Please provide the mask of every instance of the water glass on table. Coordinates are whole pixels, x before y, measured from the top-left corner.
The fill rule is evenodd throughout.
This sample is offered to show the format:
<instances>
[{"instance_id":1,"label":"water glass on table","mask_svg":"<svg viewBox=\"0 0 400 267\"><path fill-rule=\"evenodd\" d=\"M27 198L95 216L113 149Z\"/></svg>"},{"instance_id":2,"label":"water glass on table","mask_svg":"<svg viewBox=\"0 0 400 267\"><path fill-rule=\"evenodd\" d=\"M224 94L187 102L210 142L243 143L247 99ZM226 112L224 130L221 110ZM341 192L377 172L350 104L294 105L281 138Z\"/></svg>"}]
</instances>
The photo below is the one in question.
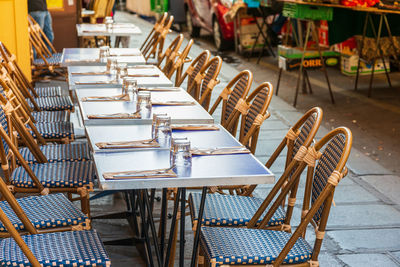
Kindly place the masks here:
<instances>
[{"instance_id":1,"label":"water glass on table","mask_svg":"<svg viewBox=\"0 0 400 267\"><path fill-rule=\"evenodd\" d=\"M117 59L113 57L108 57L107 60L107 72L115 78L116 77L117 69Z\"/></svg>"},{"instance_id":2,"label":"water glass on table","mask_svg":"<svg viewBox=\"0 0 400 267\"><path fill-rule=\"evenodd\" d=\"M99 49L99 58L101 62L106 62L108 57L110 56L110 47L108 46L101 46Z\"/></svg>"},{"instance_id":3,"label":"water glass on table","mask_svg":"<svg viewBox=\"0 0 400 267\"><path fill-rule=\"evenodd\" d=\"M130 101L137 101L137 95L138 91L137 80L130 77L125 76L123 79L122 92L123 94L128 95L129 95L130 99Z\"/></svg>"},{"instance_id":4,"label":"water glass on table","mask_svg":"<svg viewBox=\"0 0 400 267\"><path fill-rule=\"evenodd\" d=\"M128 75L127 66L127 64L125 63L117 63L117 70L116 79L118 83L122 83L122 79L126 76Z\"/></svg>"},{"instance_id":5,"label":"water glass on table","mask_svg":"<svg viewBox=\"0 0 400 267\"><path fill-rule=\"evenodd\" d=\"M190 150L191 144L190 146L190 141L186 139L176 139L173 144L172 153L172 163L173 169L175 173L182 176L186 176L190 175L191 171L192 163L192 156Z\"/></svg>"},{"instance_id":6,"label":"water glass on table","mask_svg":"<svg viewBox=\"0 0 400 267\"><path fill-rule=\"evenodd\" d=\"M153 114L152 127L151 132L152 130L151 134L153 140L154 139L156 138L156 129L158 121L157 121L159 116L167 116L167 114L165 113L160 113L156 114Z\"/></svg>"},{"instance_id":7,"label":"water glass on table","mask_svg":"<svg viewBox=\"0 0 400 267\"><path fill-rule=\"evenodd\" d=\"M149 91L139 91L137 94L137 102L136 106L137 112L140 112L141 118L151 118L152 105L151 100L151 95Z\"/></svg>"},{"instance_id":8,"label":"water glass on table","mask_svg":"<svg viewBox=\"0 0 400 267\"><path fill-rule=\"evenodd\" d=\"M171 118L172 117L163 115L164 116L158 116L157 119L155 131L155 138L158 143L159 143L160 147L167 148L171 146L172 131L171 124Z\"/></svg>"},{"instance_id":9,"label":"water glass on table","mask_svg":"<svg viewBox=\"0 0 400 267\"><path fill-rule=\"evenodd\" d=\"M105 24L107 32L112 32L113 26L114 21L113 21L112 17L106 17L105 20Z\"/></svg>"}]
</instances>

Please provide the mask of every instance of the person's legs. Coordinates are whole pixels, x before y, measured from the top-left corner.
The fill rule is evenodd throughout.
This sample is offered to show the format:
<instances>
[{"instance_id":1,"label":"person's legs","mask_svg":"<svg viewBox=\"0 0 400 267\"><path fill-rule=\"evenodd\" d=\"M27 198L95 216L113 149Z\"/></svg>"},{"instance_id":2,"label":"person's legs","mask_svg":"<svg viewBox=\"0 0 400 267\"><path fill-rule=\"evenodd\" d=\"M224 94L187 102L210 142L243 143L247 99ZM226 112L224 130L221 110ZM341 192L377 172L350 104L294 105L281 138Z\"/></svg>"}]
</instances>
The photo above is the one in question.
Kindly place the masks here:
<instances>
[{"instance_id":1,"label":"person's legs","mask_svg":"<svg viewBox=\"0 0 400 267\"><path fill-rule=\"evenodd\" d=\"M34 11L29 13L33 18L40 26L43 30L44 27L45 21L45 11Z\"/></svg>"},{"instance_id":2,"label":"person's legs","mask_svg":"<svg viewBox=\"0 0 400 267\"><path fill-rule=\"evenodd\" d=\"M44 11L46 12L44 22L44 26L42 28L47 37L51 43L52 43L54 39L54 35L52 27L52 19L50 13L48 11Z\"/></svg>"}]
</instances>

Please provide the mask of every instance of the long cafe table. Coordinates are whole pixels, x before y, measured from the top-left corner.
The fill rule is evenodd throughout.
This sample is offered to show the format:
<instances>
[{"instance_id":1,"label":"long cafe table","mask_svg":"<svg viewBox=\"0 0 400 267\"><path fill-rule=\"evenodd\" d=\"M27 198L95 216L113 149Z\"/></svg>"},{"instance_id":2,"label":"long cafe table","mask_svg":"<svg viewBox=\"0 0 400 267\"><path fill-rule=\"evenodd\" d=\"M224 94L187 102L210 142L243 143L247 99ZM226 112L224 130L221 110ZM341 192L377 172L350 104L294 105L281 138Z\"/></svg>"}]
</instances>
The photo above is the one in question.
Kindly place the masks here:
<instances>
[{"instance_id":1,"label":"long cafe table","mask_svg":"<svg viewBox=\"0 0 400 267\"><path fill-rule=\"evenodd\" d=\"M123 85L115 81L115 75L105 74L101 74L106 72L107 68L104 64L104 66L74 66L68 67L68 81L69 89L72 90L84 88L92 88L96 89L105 88L116 87L120 87ZM169 79L165 75L158 67L150 65L146 65L142 66L140 65L138 66L132 66L130 69L128 66L128 75L134 75L133 79L137 80L138 86L141 87L168 87L173 86L173 82ZM159 75L156 77L146 77L144 76ZM91 73L100 73L98 74L87 75ZM141 74L144 77L140 77Z\"/></svg>"},{"instance_id":2,"label":"long cafe table","mask_svg":"<svg viewBox=\"0 0 400 267\"><path fill-rule=\"evenodd\" d=\"M111 36L109 37L118 36L124 36L128 37L134 35L138 35L142 34L142 32L140 28L135 25L131 23L114 23L111 30L107 30L105 24L90 24L84 23L86 24L78 24L76 25L77 33L78 36Z\"/></svg>"},{"instance_id":3,"label":"long cafe table","mask_svg":"<svg viewBox=\"0 0 400 267\"><path fill-rule=\"evenodd\" d=\"M172 92L151 92L152 101L157 100L164 101L177 100L194 102L194 105L169 105L165 106L161 105L153 105L151 113L146 117L143 117L139 119L91 119L87 117L90 115L124 113L133 113L137 111L135 101L102 101L88 102L82 101L82 97L95 96L108 96L117 95L122 93L122 89L119 88L98 90L86 89L75 90L81 116L85 126L94 125L124 125L147 124L151 124L152 122L153 113L167 113L171 118L171 122L175 124L181 124L192 123L203 124L214 123L214 118L185 91L181 90Z\"/></svg>"},{"instance_id":4,"label":"long cafe table","mask_svg":"<svg viewBox=\"0 0 400 267\"><path fill-rule=\"evenodd\" d=\"M61 67L76 66L105 66L107 62L99 60L99 48L65 48L64 47L60 65ZM145 59L138 48L110 48L110 56L114 56L118 58L118 62L122 62L126 63L130 66L145 64L147 63Z\"/></svg>"}]
</instances>

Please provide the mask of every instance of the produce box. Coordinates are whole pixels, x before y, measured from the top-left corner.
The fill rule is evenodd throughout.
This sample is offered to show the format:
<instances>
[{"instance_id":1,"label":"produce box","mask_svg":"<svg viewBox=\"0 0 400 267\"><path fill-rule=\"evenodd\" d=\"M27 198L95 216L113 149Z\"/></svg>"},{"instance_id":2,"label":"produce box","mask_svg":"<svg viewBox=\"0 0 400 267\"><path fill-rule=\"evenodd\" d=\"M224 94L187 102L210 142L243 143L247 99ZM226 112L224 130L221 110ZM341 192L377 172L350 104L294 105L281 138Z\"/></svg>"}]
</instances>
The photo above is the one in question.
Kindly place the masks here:
<instances>
[{"instance_id":1,"label":"produce box","mask_svg":"<svg viewBox=\"0 0 400 267\"><path fill-rule=\"evenodd\" d=\"M301 58L303 54L303 48L295 47L291 47L282 45L278 45L278 55L288 58L294 59L297 58ZM305 53L305 58L315 58L319 57L319 55L318 50L306 50ZM322 50L322 55L325 57L331 56L334 57L339 57L340 53L334 51L326 50Z\"/></svg>"},{"instance_id":2,"label":"produce box","mask_svg":"<svg viewBox=\"0 0 400 267\"><path fill-rule=\"evenodd\" d=\"M358 61L358 55L348 55L342 54L341 59L341 72L346 75L351 76L352 76L356 75L357 71ZM360 62L360 69L359 74L362 75L368 75L372 73L372 64L369 64L362 60ZM377 59L375 63L374 74L385 73L385 67L382 60L381 59ZM385 57L385 63L387 71L390 72L390 66L389 59Z\"/></svg>"},{"instance_id":3,"label":"produce box","mask_svg":"<svg viewBox=\"0 0 400 267\"><path fill-rule=\"evenodd\" d=\"M292 70L300 68L301 60L301 58L288 58L281 56L279 56L279 67L283 69L284 70ZM303 62L303 67L309 69L315 69L320 68L322 67L322 63L320 57L308 57L310 58L305 58ZM334 56L324 56L323 59L327 67L335 67L339 66L340 58L339 54Z\"/></svg>"},{"instance_id":4,"label":"produce box","mask_svg":"<svg viewBox=\"0 0 400 267\"><path fill-rule=\"evenodd\" d=\"M319 20L324 20L331 21L333 17L333 7L318 6L306 5L302 4L288 3L284 3L283 11L283 15L287 17L294 18L302 19Z\"/></svg>"},{"instance_id":5,"label":"produce box","mask_svg":"<svg viewBox=\"0 0 400 267\"><path fill-rule=\"evenodd\" d=\"M250 16L242 17L240 21L240 31L239 29L240 37L240 44L242 49L247 49L252 48L253 45L255 41L259 31L257 26L256 23L256 18ZM260 35L257 42L256 47L257 48L259 48L263 46L264 42L264 38ZM262 22L262 18L257 18L257 19L260 25ZM263 30L266 36L266 25L265 25Z\"/></svg>"}]
</instances>

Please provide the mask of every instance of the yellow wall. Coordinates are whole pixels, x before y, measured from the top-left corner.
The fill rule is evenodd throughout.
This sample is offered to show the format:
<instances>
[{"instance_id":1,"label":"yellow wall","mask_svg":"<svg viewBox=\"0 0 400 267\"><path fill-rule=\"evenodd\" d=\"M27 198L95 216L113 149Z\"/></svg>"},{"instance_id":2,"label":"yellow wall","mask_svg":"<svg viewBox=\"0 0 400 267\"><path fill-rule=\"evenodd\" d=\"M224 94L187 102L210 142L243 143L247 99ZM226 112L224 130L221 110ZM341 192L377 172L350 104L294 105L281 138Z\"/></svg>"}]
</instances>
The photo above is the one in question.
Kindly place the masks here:
<instances>
[{"instance_id":1,"label":"yellow wall","mask_svg":"<svg viewBox=\"0 0 400 267\"><path fill-rule=\"evenodd\" d=\"M27 0L0 0L0 40L6 45L10 52L16 55L19 65L22 69L27 77L31 78L30 51L29 42L27 14Z\"/></svg>"}]
</instances>

